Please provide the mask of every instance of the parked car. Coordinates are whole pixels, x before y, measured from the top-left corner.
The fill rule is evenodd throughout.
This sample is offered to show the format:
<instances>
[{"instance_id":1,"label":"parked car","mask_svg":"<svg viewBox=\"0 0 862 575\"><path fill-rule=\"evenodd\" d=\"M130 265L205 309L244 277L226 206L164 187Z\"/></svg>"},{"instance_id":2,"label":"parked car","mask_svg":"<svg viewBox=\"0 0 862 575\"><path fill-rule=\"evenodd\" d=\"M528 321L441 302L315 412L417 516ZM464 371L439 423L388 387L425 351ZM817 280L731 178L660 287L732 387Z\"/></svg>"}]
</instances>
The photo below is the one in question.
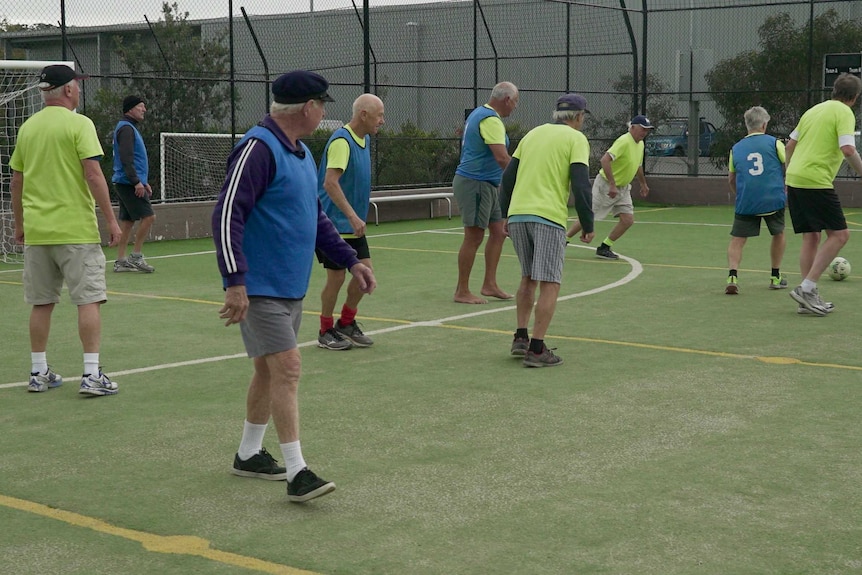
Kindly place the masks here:
<instances>
[{"instance_id":1,"label":"parked car","mask_svg":"<svg viewBox=\"0 0 862 575\"><path fill-rule=\"evenodd\" d=\"M686 156L688 143L688 118L672 118L659 123L645 141L647 155L654 156ZM701 117L700 127L699 156L709 156L711 148L718 135L716 128L713 124Z\"/></svg>"}]
</instances>

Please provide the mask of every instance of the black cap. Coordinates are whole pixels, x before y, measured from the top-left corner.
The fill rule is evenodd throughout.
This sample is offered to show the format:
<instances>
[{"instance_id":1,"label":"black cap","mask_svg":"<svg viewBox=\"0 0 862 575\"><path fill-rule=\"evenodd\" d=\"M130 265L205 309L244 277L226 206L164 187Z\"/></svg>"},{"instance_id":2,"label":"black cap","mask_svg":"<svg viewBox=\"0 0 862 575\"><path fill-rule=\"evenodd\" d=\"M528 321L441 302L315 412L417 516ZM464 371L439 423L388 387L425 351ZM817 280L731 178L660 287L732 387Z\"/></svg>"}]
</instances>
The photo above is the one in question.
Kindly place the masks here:
<instances>
[{"instance_id":1,"label":"black cap","mask_svg":"<svg viewBox=\"0 0 862 575\"><path fill-rule=\"evenodd\" d=\"M50 90L64 85L73 80L89 78L83 74L79 74L67 65L48 65L41 71L39 82L39 88L43 90Z\"/></svg>"},{"instance_id":2,"label":"black cap","mask_svg":"<svg viewBox=\"0 0 862 575\"><path fill-rule=\"evenodd\" d=\"M130 95L125 97L122 104L122 109L124 114L136 106L141 103L145 103L143 99L134 95Z\"/></svg>"},{"instance_id":3,"label":"black cap","mask_svg":"<svg viewBox=\"0 0 862 575\"><path fill-rule=\"evenodd\" d=\"M327 93L329 85L326 79L317 73L301 70L297 70L280 75L273 83L272 90L275 102L283 104L292 104L303 103L310 100L320 100L334 103L334 99Z\"/></svg>"}]
</instances>

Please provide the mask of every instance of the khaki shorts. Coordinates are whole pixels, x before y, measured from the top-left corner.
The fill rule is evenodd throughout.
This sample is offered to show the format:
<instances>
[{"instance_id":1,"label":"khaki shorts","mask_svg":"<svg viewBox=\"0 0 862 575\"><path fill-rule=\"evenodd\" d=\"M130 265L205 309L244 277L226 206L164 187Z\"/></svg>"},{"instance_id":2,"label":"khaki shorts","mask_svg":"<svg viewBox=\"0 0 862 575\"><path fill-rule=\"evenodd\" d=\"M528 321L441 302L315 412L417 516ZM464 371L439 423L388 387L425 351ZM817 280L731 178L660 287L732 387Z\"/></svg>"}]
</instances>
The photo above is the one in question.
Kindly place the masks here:
<instances>
[{"instance_id":1,"label":"khaki shorts","mask_svg":"<svg viewBox=\"0 0 862 575\"><path fill-rule=\"evenodd\" d=\"M24 270L23 277L25 302L29 305L45 305L59 302L62 287L65 280L72 303L79 306L106 301L105 257L100 244L70 244L72 245L24 246Z\"/></svg>"},{"instance_id":2,"label":"khaki shorts","mask_svg":"<svg viewBox=\"0 0 862 575\"><path fill-rule=\"evenodd\" d=\"M615 198L609 198L610 184L605 178L598 174L594 181L592 189L592 205L595 221L605 219L609 213L616 217L623 213L628 214L633 214L633 206L631 196L631 183L624 186L617 186L618 193Z\"/></svg>"}]
</instances>

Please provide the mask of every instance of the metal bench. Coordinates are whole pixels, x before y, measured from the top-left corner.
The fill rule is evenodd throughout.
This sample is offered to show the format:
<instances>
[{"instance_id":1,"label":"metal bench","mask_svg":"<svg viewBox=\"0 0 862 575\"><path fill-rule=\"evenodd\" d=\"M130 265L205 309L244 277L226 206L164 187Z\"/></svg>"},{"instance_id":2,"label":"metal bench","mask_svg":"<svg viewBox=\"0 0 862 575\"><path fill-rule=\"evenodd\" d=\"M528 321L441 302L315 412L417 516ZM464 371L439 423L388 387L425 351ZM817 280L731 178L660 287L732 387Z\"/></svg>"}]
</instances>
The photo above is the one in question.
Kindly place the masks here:
<instances>
[{"instance_id":1,"label":"metal bench","mask_svg":"<svg viewBox=\"0 0 862 575\"><path fill-rule=\"evenodd\" d=\"M430 217L434 219L434 204L436 200L446 200L448 209L448 217L451 221L452 213L452 198L454 194L451 192L443 192L421 193L417 193L398 195L384 195L371 197L370 203L374 210L375 225L379 225L379 218L378 203L406 201L414 201L418 200L429 201L430 205Z\"/></svg>"}]
</instances>

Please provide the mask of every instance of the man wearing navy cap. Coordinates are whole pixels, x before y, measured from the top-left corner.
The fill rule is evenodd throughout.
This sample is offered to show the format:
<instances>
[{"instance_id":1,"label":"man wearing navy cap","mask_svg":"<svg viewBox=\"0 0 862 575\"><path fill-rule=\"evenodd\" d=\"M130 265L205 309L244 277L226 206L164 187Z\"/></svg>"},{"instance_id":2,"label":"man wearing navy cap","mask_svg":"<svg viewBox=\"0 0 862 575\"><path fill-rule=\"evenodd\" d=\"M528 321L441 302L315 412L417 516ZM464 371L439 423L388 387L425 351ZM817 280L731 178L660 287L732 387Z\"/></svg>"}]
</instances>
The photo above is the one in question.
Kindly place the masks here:
<instances>
[{"instance_id":1,"label":"man wearing navy cap","mask_svg":"<svg viewBox=\"0 0 862 575\"><path fill-rule=\"evenodd\" d=\"M298 388L302 362L298 347L298 332L316 248L329 259L351 271L363 293L371 293L377 285L372 270L360 262L355 251L342 238L323 210L317 194L317 170L314 158L300 138L311 134L325 116L325 102L333 101L328 92L328 82L316 73L298 70L278 77L271 88L274 98L269 114L243 137L229 156L227 175L211 219L217 258L225 289L225 302L219 313L226 326L238 323L246 350L255 365L247 396L247 412L241 441L231 472L240 476L287 481L288 500L299 503L332 492L336 487L308 469L302 455L299 437ZM274 421L286 467L282 467L261 445L270 416Z\"/></svg>"},{"instance_id":2,"label":"man wearing navy cap","mask_svg":"<svg viewBox=\"0 0 862 575\"><path fill-rule=\"evenodd\" d=\"M110 246L116 245L120 237L120 230L110 202L109 190L99 163L103 153L93 121L75 112L81 95L78 80L87 77L64 65L49 65L42 70L38 84L46 107L30 117L19 130L15 149L9 163L12 170L11 190L16 242L24 244L24 295L26 303L32 306L29 325L32 365L28 392L43 392L62 384L63 378L48 368L46 351L54 306L59 300L64 281L71 300L78 308L79 337L82 343L84 368L78 393L99 396L117 394L117 384L101 372L99 359L101 326L100 306L106 300L105 261L95 208L97 204L110 229Z\"/></svg>"},{"instance_id":3,"label":"man wearing navy cap","mask_svg":"<svg viewBox=\"0 0 862 575\"><path fill-rule=\"evenodd\" d=\"M521 280L516 297L516 328L510 354L523 358L523 365L527 367L547 367L561 365L564 361L545 345L544 338L554 313L562 277L566 243L566 227L568 216L568 199L570 192L574 195L576 209L582 225L581 242L590 243L593 238L593 216L590 204L589 163L590 149L588 140L581 131L588 112L586 100L579 94L569 93L558 98L553 116L554 123L541 125L528 132L521 141L502 177L500 201L505 224L521 266ZM533 338L528 336L528 324L534 311ZM537 288L540 296L535 298Z\"/></svg>"},{"instance_id":4,"label":"man wearing navy cap","mask_svg":"<svg viewBox=\"0 0 862 575\"><path fill-rule=\"evenodd\" d=\"M643 170L644 145L643 140L654 127L645 115L637 115L629 123L629 131L619 137L602 157L600 161L602 167L593 184L592 191L592 204L595 220L603 219L610 213L620 219L596 251L596 257L611 260L619 259L618 255L612 251L611 246L634 224L631 194L631 183L636 176L639 180L641 197L647 197L649 190ZM568 231L567 237L571 238L581 230L581 223L577 220Z\"/></svg>"}]
</instances>

